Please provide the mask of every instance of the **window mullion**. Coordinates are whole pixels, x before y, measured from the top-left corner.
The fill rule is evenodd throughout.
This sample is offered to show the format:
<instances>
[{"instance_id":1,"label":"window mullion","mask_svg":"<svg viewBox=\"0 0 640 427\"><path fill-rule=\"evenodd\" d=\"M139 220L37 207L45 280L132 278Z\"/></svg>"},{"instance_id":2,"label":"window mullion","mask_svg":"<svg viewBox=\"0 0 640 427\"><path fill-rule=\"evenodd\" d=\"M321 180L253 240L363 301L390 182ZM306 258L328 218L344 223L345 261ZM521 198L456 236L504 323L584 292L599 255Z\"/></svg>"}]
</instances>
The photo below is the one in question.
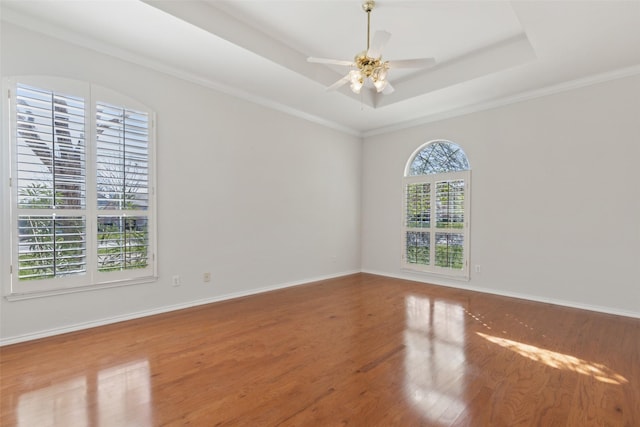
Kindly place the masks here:
<instances>
[{"instance_id":1,"label":"window mullion","mask_svg":"<svg viewBox=\"0 0 640 427\"><path fill-rule=\"evenodd\" d=\"M428 182L430 186L430 211L431 213L429 226L428 230L430 242L429 252L429 265L431 269L435 266L436 244L435 233L437 221L437 201L436 180L433 175L429 175L425 177L425 182Z\"/></svg>"},{"instance_id":2,"label":"window mullion","mask_svg":"<svg viewBox=\"0 0 640 427\"><path fill-rule=\"evenodd\" d=\"M97 268L97 210L96 167L96 150L95 148L97 135L96 118L96 103L94 99L90 98L86 105L86 121L85 125L88 133L86 153L87 157L86 186L87 184L86 200L86 209L87 213L86 217L87 225L87 273L90 278L90 283L95 283Z\"/></svg>"}]
</instances>

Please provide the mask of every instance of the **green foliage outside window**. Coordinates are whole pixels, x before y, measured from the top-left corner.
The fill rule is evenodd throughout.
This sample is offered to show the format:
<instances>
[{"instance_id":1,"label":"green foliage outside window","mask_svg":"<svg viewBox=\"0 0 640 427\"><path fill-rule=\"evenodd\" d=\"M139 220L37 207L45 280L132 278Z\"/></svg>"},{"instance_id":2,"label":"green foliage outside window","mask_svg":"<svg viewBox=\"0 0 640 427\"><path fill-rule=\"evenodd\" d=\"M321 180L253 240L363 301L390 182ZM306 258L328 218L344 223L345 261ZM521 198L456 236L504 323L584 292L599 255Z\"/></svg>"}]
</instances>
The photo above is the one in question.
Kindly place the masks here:
<instances>
[{"instance_id":1,"label":"green foliage outside window","mask_svg":"<svg viewBox=\"0 0 640 427\"><path fill-rule=\"evenodd\" d=\"M86 271L86 248L85 244L86 222L83 216L35 215L22 215L18 217L19 225L19 262L18 275L20 280L27 280L51 278L68 274L82 273ZM148 267L148 230L146 217L99 217L97 237L98 241L98 270L104 272ZM53 198L53 191L44 184L34 184L22 189L19 195L20 207L36 209L51 205Z\"/></svg>"}]
</instances>

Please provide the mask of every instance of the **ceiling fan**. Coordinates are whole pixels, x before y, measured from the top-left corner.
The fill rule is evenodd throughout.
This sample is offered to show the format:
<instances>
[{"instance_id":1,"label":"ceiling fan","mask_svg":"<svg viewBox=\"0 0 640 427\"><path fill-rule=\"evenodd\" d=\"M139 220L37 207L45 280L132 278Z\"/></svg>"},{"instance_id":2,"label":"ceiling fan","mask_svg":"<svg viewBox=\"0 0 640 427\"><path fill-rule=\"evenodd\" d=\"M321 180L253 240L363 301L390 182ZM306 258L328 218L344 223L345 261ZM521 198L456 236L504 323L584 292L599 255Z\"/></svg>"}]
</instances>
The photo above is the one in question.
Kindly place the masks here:
<instances>
[{"instance_id":1,"label":"ceiling fan","mask_svg":"<svg viewBox=\"0 0 640 427\"><path fill-rule=\"evenodd\" d=\"M427 68L435 65L435 60L431 58L422 58L391 61L384 61L381 56L381 51L390 39L391 33L384 31L376 31L370 44L370 22L371 12L375 6L375 0L363 0L362 7L367 14L367 49L357 54L353 61L311 57L307 58L308 62L352 67L348 74L327 88L328 91L337 89L345 84L350 83L351 91L359 94L367 79L371 81L377 92L389 94L395 91L387 79L387 73L390 68Z\"/></svg>"}]
</instances>

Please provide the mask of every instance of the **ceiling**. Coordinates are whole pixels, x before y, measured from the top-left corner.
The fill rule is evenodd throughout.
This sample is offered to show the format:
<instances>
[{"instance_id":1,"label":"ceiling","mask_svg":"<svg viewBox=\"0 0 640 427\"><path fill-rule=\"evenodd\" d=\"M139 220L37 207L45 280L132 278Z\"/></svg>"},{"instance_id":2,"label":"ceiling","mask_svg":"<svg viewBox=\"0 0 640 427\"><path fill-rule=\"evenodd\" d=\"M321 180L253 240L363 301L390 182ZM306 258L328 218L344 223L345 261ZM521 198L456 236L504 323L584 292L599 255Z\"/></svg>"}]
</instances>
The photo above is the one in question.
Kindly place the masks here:
<instances>
[{"instance_id":1,"label":"ceiling","mask_svg":"<svg viewBox=\"0 0 640 427\"><path fill-rule=\"evenodd\" d=\"M371 88L356 96L347 85L330 93L324 89L348 72L348 67L330 66L306 62L308 56L350 60L366 48L367 18L359 0L251 0L162 0L0 0L2 19L183 78L197 83L351 133L364 136L530 97L613 77L640 73L640 1L601 0L597 1L488 1L473 0L419 1L378 0L371 16L371 31L388 30L393 35L382 53L385 60L434 57L438 65L424 70L391 69L388 78L396 91L389 95L378 94Z\"/></svg>"}]
</instances>

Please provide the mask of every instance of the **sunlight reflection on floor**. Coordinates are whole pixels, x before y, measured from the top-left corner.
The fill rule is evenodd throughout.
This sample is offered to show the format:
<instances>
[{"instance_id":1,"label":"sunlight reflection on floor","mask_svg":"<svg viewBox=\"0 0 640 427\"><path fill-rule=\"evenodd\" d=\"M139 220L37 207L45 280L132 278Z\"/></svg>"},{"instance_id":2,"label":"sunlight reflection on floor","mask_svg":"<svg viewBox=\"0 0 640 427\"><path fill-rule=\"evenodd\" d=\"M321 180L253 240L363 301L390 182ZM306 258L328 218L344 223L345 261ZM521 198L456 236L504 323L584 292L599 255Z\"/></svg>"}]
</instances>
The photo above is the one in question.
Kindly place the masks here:
<instances>
[{"instance_id":1,"label":"sunlight reflection on floor","mask_svg":"<svg viewBox=\"0 0 640 427\"><path fill-rule=\"evenodd\" d=\"M85 377L74 378L26 393L20 396L17 408L18 426L29 426L52 427L59 425L72 426L89 426L89 419L87 407L87 386Z\"/></svg>"},{"instance_id":2,"label":"sunlight reflection on floor","mask_svg":"<svg viewBox=\"0 0 640 427\"><path fill-rule=\"evenodd\" d=\"M464 310L458 305L422 297L410 296L405 299L406 311L406 326L404 337L406 347L405 366L405 394L426 419L435 422L450 423L467 408L462 397L465 391L464 368L466 361L464 349L465 337Z\"/></svg>"},{"instance_id":3,"label":"sunlight reflection on floor","mask_svg":"<svg viewBox=\"0 0 640 427\"><path fill-rule=\"evenodd\" d=\"M476 332L481 337L491 342L513 351L520 355L554 368L570 370L580 374L591 376L597 380L602 382L614 384L623 384L628 383L627 379L613 371L605 365L586 361L570 355L555 352L519 342Z\"/></svg>"},{"instance_id":4,"label":"sunlight reflection on floor","mask_svg":"<svg viewBox=\"0 0 640 427\"><path fill-rule=\"evenodd\" d=\"M18 426L30 427L35 426L42 427L69 426L80 427L94 425L96 416L101 427L115 426L120 427L125 426L148 427L152 425L150 378L149 364L147 360L141 360L104 369L98 372L97 378L85 375L77 377L22 394L19 399L17 411L18 415Z\"/></svg>"}]
</instances>

